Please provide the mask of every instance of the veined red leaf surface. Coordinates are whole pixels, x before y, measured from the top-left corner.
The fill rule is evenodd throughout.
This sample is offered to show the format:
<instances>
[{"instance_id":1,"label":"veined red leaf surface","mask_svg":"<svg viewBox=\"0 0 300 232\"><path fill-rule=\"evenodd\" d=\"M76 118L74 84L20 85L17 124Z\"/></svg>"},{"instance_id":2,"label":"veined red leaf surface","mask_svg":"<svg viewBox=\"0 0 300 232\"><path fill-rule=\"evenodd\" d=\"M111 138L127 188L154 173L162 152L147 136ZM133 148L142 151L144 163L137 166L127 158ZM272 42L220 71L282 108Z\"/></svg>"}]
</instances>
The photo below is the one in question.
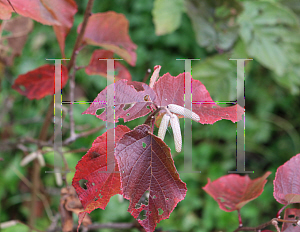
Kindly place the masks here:
<instances>
[{"instance_id":1,"label":"veined red leaf surface","mask_svg":"<svg viewBox=\"0 0 300 232\"><path fill-rule=\"evenodd\" d=\"M156 97L154 91L147 84L136 82L128 82L127 80L121 79L115 83L115 120L113 111L111 115L106 115L107 110L106 99L107 91L107 87L102 91L98 95L94 100L91 106L85 111L81 114L90 114L95 115L100 119L106 121L113 122L114 120L118 123L118 118L123 118L125 122L144 116L150 112L150 108L146 108L152 104ZM101 114L97 115L97 110L105 107L105 111ZM114 85L113 83L109 86Z\"/></svg>"},{"instance_id":2,"label":"veined red leaf surface","mask_svg":"<svg viewBox=\"0 0 300 232\"><path fill-rule=\"evenodd\" d=\"M12 88L16 90L21 94L32 100L33 99L40 99L48 95L54 95L54 91L55 85L54 87L55 73L55 65L46 64L40 67L25 74L19 75L13 84ZM61 81L62 89L66 85L68 78L68 72L66 67L62 65L62 72Z\"/></svg>"},{"instance_id":3,"label":"veined red leaf surface","mask_svg":"<svg viewBox=\"0 0 300 232\"><path fill-rule=\"evenodd\" d=\"M81 159L76 166L76 171L72 183L84 208L83 212L79 214L79 227L86 213L89 213L94 210L98 208L104 209L108 203L111 197L117 194L122 194L120 180L120 175L116 159L115 158L115 162L114 173L104 173L108 170L108 166L113 164L107 163L107 132L106 132L100 136L93 142L92 146L86 154ZM115 145L124 134L131 130L127 127L122 125L118 125L115 129ZM86 189L82 188L80 185L80 181L88 181L85 183Z\"/></svg>"},{"instance_id":4,"label":"veined red leaf surface","mask_svg":"<svg viewBox=\"0 0 300 232\"><path fill-rule=\"evenodd\" d=\"M112 59L114 54L113 52L107 50L103 50L99 49L100 50L95 50L92 55L89 65L85 68L86 73L89 75L100 75L106 77L107 77L107 61L103 60L99 60L99 58L102 59ZM131 75L125 66L120 63L121 62L115 61L114 62L115 66L114 66L116 74L115 75L116 81L120 79L124 79L131 80Z\"/></svg>"},{"instance_id":5,"label":"veined red leaf surface","mask_svg":"<svg viewBox=\"0 0 300 232\"><path fill-rule=\"evenodd\" d=\"M244 205L250 201L255 199L260 196L263 191L265 183L267 182L266 178L272 173L268 171L262 177L252 180L250 179L248 175L244 176L241 176L237 174L230 174L222 177L212 182L208 177L208 182L203 189L218 202L220 208L225 211L229 212L241 209Z\"/></svg>"},{"instance_id":6,"label":"veined red leaf surface","mask_svg":"<svg viewBox=\"0 0 300 232\"><path fill-rule=\"evenodd\" d=\"M287 220L296 220L297 217L299 221L300 215L300 209L294 208L287 208L286 210L285 208L284 219ZM300 232L300 228L299 226L295 226L291 223L283 223L282 226L282 232Z\"/></svg>"},{"instance_id":7,"label":"veined red leaf surface","mask_svg":"<svg viewBox=\"0 0 300 232\"><path fill-rule=\"evenodd\" d=\"M84 41L89 44L97 46L100 46L117 54L122 58L124 58L130 65L134 66L136 62L136 51L137 45L133 43L128 33L129 23L124 15L111 11L101 13L97 13L90 16L88 22L84 36ZM81 28L81 23L78 28L77 32L79 32Z\"/></svg>"},{"instance_id":8,"label":"veined red leaf surface","mask_svg":"<svg viewBox=\"0 0 300 232\"><path fill-rule=\"evenodd\" d=\"M293 203L297 203L300 202L300 182L299 178L300 174L300 153L299 153L277 169L274 182L274 192L273 192L275 200L278 202L285 205Z\"/></svg>"},{"instance_id":9,"label":"veined red leaf surface","mask_svg":"<svg viewBox=\"0 0 300 232\"><path fill-rule=\"evenodd\" d=\"M150 127L144 124L137 127L123 136L118 143L116 147L116 156L121 174L121 183L124 197L130 200L130 204L128 210L138 221L145 229L148 232L152 232L161 220L169 218L170 214L179 202L184 199L187 191L186 184L180 180L178 172L177 172L168 146L159 138L149 132ZM142 198L146 191L149 191L149 197L148 204L143 204L146 202L141 202ZM144 210L146 218L142 220L138 217L144 214Z\"/></svg>"},{"instance_id":10,"label":"veined red leaf surface","mask_svg":"<svg viewBox=\"0 0 300 232\"><path fill-rule=\"evenodd\" d=\"M199 123L206 124L212 124L219 120L225 119L230 120L233 122L236 122L242 119L242 115L244 112L243 108L237 104L229 107L222 107L215 103L211 98L209 93L205 87L200 81L192 79L192 111L201 117ZM166 106L169 104L175 104L184 107L184 99L185 73L180 74L175 78L168 73L160 77L158 81L155 83L153 88L157 96L155 103L161 106Z\"/></svg>"},{"instance_id":11,"label":"veined red leaf surface","mask_svg":"<svg viewBox=\"0 0 300 232\"><path fill-rule=\"evenodd\" d=\"M10 1L17 13L23 16L31 18L43 24L50 25L65 26L71 28L73 24L73 17L77 10L77 6L74 0L10 0ZM7 0L0 0L0 19L4 20L9 19L14 11Z\"/></svg>"}]
</instances>

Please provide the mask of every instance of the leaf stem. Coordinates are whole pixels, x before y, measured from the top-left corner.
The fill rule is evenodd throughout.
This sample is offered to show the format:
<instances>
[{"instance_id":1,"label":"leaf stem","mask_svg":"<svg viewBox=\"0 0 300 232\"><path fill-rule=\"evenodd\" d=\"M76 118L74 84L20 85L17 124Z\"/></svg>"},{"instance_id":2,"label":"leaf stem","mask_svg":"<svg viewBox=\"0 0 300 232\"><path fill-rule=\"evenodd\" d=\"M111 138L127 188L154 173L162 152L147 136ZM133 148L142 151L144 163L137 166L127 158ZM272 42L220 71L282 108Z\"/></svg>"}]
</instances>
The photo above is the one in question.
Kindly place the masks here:
<instances>
[{"instance_id":1,"label":"leaf stem","mask_svg":"<svg viewBox=\"0 0 300 232\"><path fill-rule=\"evenodd\" d=\"M37 159L33 163L33 171L31 176L32 180L31 197L31 206L30 210L31 212L29 218L29 226L34 228L36 219L37 197L40 186L40 166ZM51 122L51 117L53 113L54 105L54 98L52 98L52 100L48 108L48 110L41 130L39 136L39 141L44 141L47 137L47 130ZM42 145L38 144L38 149L40 149Z\"/></svg>"},{"instance_id":2,"label":"leaf stem","mask_svg":"<svg viewBox=\"0 0 300 232\"><path fill-rule=\"evenodd\" d=\"M280 215L283 210L288 206L286 205L282 207L277 213L276 218L280 218Z\"/></svg>"},{"instance_id":3,"label":"leaf stem","mask_svg":"<svg viewBox=\"0 0 300 232\"><path fill-rule=\"evenodd\" d=\"M99 131L105 128L106 126L107 125L102 125L102 126L95 128L92 129L78 134L74 134L74 136L72 137L70 137L63 142L63 145L67 145L71 143L72 142L73 142L79 138L88 136L89 135Z\"/></svg>"},{"instance_id":4,"label":"leaf stem","mask_svg":"<svg viewBox=\"0 0 300 232\"><path fill-rule=\"evenodd\" d=\"M150 126L150 125L152 121L153 120L154 120L156 113L157 115L159 111L163 109L164 108L158 107L155 111L150 114L145 121L144 124L146 124Z\"/></svg>"},{"instance_id":5,"label":"leaf stem","mask_svg":"<svg viewBox=\"0 0 300 232\"><path fill-rule=\"evenodd\" d=\"M243 225L241 216L240 209L237 210L238 212L239 226L242 227Z\"/></svg>"},{"instance_id":6,"label":"leaf stem","mask_svg":"<svg viewBox=\"0 0 300 232\"><path fill-rule=\"evenodd\" d=\"M18 14L10 1L11 0L7 0L10 5L16 14Z\"/></svg>"}]
</instances>

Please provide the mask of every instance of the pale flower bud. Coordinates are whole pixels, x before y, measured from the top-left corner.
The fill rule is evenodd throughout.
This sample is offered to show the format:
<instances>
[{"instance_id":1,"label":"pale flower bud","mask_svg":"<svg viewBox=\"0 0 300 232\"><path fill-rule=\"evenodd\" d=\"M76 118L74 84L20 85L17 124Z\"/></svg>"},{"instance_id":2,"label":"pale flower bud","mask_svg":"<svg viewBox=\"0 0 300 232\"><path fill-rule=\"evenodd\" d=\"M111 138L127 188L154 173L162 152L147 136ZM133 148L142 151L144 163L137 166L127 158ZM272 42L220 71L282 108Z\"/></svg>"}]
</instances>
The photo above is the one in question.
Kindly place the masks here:
<instances>
[{"instance_id":1,"label":"pale flower bud","mask_svg":"<svg viewBox=\"0 0 300 232\"><path fill-rule=\"evenodd\" d=\"M182 144L182 140L180 126L178 117L174 114L173 113L170 119L170 121L173 132L175 147L176 151L179 152L181 151Z\"/></svg>"},{"instance_id":2,"label":"pale flower bud","mask_svg":"<svg viewBox=\"0 0 300 232\"><path fill-rule=\"evenodd\" d=\"M165 134L169 123L170 117L168 114L164 114L164 115L161 121L158 133L158 137L163 140L164 140Z\"/></svg>"},{"instance_id":3,"label":"pale flower bud","mask_svg":"<svg viewBox=\"0 0 300 232\"><path fill-rule=\"evenodd\" d=\"M181 106L174 104L169 104L167 107L169 110L170 111L177 114L184 116L185 118L189 118L197 122L201 119L200 118L199 115L198 115L190 110L187 109Z\"/></svg>"}]
</instances>

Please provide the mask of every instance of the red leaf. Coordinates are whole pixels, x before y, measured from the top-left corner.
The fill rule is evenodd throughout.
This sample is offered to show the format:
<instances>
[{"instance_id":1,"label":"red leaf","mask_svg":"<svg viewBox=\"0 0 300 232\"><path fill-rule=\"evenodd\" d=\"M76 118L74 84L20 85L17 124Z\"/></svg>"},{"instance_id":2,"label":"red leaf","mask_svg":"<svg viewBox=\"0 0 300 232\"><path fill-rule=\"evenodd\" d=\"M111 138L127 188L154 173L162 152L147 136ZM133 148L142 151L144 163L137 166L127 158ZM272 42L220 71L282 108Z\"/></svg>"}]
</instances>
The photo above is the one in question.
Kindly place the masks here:
<instances>
[{"instance_id":1,"label":"red leaf","mask_svg":"<svg viewBox=\"0 0 300 232\"><path fill-rule=\"evenodd\" d=\"M297 203L300 202L300 186L299 182L300 170L299 168L300 164L300 153L299 153L284 164L279 167L275 175L274 186L274 198L280 203L285 205L293 203Z\"/></svg>"},{"instance_id":2,"label":"red leaf","mask_svg":"<svg viewBox=\"0 0 300 232\"><path fill-rule=\"evenodd\" d=\"M23 16L31 18L43 24L52 25L58 40L61 51L63 57L65 57L64 51L65 45L65 39L70 30L73 24L74 16L77 11L77 6L75 0L32 0L28 1L24 0L10 0L13 6L17 13ZM0 19L9 19L11 16L11 14L14 10L9 4L7 0L0 0Z\"/></svg>"},{"instance_id":3,"label":"red leaf","mask_svg":"<svg viewBox=\"0 0 300 232\"><path fill-rule=\"evenodd\" d=\"M55 85L54 87L55 73L55 65L46 64L46 65L40 67L36 69L25 74L19 75L13 84L12 88L16 90L21 94L32 100L33 99L40 99L48 95L54 95L54 91ZM62 65L62 89L66 85L68 78L68 72L66 67Z\"/></svg>"},{"instance_id":4,"label":"red leaf","mask_svg":"<svg viewBox=\"0 0 300 232\"><path fill-rule=\"evenodd\" d=\"M168 146L160 139L149 132L150 127L144 124L137 127L123 136L118 143L116 147L116 156L121 174L121 183L124 197L130 200L130 204L128 210L147 231L154 231L157 223L164 219L169 218L170 214L176 206L178 202L184 199L187 191L186 184L180 180L179 175L176 169ZM146 191L149 191L149 199L147 205L139 202ZM146 219L142 220L138 218L139 214L143 214L142 211L146 211ZM162 214L158 213L160 208L163 212Z\"/></svg>"},{"instance_id":5,"label":"red leaf","mask_svg":"<svg viewBox=\"0 0 300 232\"><path fill-rule=\"evenodd\" d=\"M73 17L77 10L77 6L74 0L14 0L10 0L13 6L17 13L23 16L31 18L43 24L50 25L65 26L71 28L73 24ZM7 0L0 0L0 19L7 19L11 17L11 12L15 12L9 4Z\"/></svg>"},{"instance_id":6,"label":"red leaf","mask_svg":"<svg viewBox=\"0 0 300 232\"><path fill-rule=\"evenodd\" d=\"M130 65L134 66L136 62L136 53L135 51L137 47L131 40L128 34L129 25L128 21L124 15L111 11L106 12L93 14L89 19L84 36L84 41L89 44L93 45L100 46L117 54L121 57L125 59ZM78 28L77 32L79 32L81 28L81 23Z\"/></svg>"},{"instance_id":7,"label":"red leaf","mask_svg":"<svg viewBox=\"0 0 300 232\"><path fill-rule=\"evenodd\" d=\"M242 115L244 112L243 108L237 104L233 106L227 107L221 107L212 100L209 93L201 82L197 80L192 79L192 111L199 115L200 119L199 123L206 124L212 124L219 120L225 119L230 120L233 122L236 122L242 119ZM155 102L161 106L166 106L169 104L176 104L184 107L184 95L185 73L180 74L175 78L168 73L164 75L155 83L153 88L156 93L157 97Z\"/></svg>"},{"instance_id":8,"label":"red leaf","mask_svg":"<svg viewBox=\"0 0 300 232\"><path fill-rule=\"evenodd\" d=\"M99 58L102 59L112 59L114 54L113 52L105 50L95 50L93 53L92 57L89 64L85 69L86 73L89 75L100 75L106 77L107 77L107 62L104 60L99 60ZM131 76L129 72L126 67L119 62L118 61L114 61L116 74L115 77L116 77L116 81L120 79L124 79L131 80Z\"/></svg>"},{"instance_id":9,"label":"red leaf","mask_svg":"<svg viewBox=\"0 0 300 232\"><path fill-rule=\"evenodd\" d=\"M120 175L116 159L115 161L115 169L116 173L105 173L108 166L113 164L107 164L107 131L104 134L100 136L93 142L92 146L86 154L81 159L76 166L76 171L72 183L84 208L84 212L90 213L92 211L98 208L104 209L108 203L111 197L117 194L122 194L120 180ZM120 140L120 138L127 132L131 130L127 127L122 125L118 125L115 129L115 143ZM84 180L88 181L86 184L87 189L83 189L80 185L79 180Z\"/></svg>"},{"instance_id":10,"label":"red leaf","mask_svg":"<svg viewBox=\"0 0 300 232\"><path fill-rule=\"evenodd\" d=\"M214 198L214 200L218 202L220 208L225 211L228 212L241 209L245 204L254 199L258 197L263 191L264 186L267 181L266 178L272 173L268 171L262 177L252 180L250 179L248 175L242 176L235 174L230 174L222 177L210 183L210 179L208 177L208 183L203 189L210 195Z\"/></svg>"},{"instance_id":11,"label":"red leaf","mask_svg":"<svg viewBox=\"0 0 300 232\"><path fill-rule=\"evenodd\" d=\"M285 211L284 215L284 219L287 220L296 220L296 217L298 218L297 220L299 220L300 216L300 209L292 208L287 208ZM285 221L282 225L282 232L284 231L287 232L300 232L300 227L298 226L293 226L293 224L291 223L285 223Z\"/></svg>"},{"instance_id":12,"label":"red leaf","mask_svg":"<svg viewBox=\"0 0 300 232\"><path fill-rule=\"evenodd\" d=\"M147 106L149 107L152 103L155 100L156 96L153 90L147 84L135 82L128 82L127 80L121 79L115 83L115 116L115 121L118 122L118 118L124 118L124 122L125 122L144 116L150 112L150 110ZM95 115L100 119L106 121L107 116L107 121L112 122L114 121L114 114L106 115L107 109L106 103L107 87L102 91L101 91L95 99L91 106L85 111L81 114L90 114ZM100 115L96 115L97 110L105 107L105 111ZM129 108L125 109L128 105L128 108L131 103L133 106ZM114 85L113 83L110 86Z\"/></svg>"}]
</instances>

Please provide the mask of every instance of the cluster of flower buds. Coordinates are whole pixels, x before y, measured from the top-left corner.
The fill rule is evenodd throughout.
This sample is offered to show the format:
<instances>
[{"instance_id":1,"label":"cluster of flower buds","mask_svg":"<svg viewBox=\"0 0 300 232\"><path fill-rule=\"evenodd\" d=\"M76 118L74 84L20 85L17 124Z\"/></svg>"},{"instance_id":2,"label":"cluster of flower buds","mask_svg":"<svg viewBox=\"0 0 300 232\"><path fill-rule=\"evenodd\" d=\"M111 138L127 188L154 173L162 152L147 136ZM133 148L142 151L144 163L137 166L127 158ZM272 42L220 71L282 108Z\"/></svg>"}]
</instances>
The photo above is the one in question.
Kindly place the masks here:
<instances>
[{"instance_id":1,"label":"cluster of flower buds","mask_svg":"<svg viewBox=\"0 0 300 232\"><path fill-rule=\"evenodd\" d=\"M181 151L182 143L182 139L180 127L179 120L176 114L178 114L184 116L185 118L189 118L193 120L198 122L200 119L199 115L181 106L174 104L169 104L166 109L167 113L165 113L161 121L158 133L158 137L163 140L164 140L165 134L170 120L170 122L173 132L175 147L176 151L179 152Z\"/></svg>"}]
</instances>

